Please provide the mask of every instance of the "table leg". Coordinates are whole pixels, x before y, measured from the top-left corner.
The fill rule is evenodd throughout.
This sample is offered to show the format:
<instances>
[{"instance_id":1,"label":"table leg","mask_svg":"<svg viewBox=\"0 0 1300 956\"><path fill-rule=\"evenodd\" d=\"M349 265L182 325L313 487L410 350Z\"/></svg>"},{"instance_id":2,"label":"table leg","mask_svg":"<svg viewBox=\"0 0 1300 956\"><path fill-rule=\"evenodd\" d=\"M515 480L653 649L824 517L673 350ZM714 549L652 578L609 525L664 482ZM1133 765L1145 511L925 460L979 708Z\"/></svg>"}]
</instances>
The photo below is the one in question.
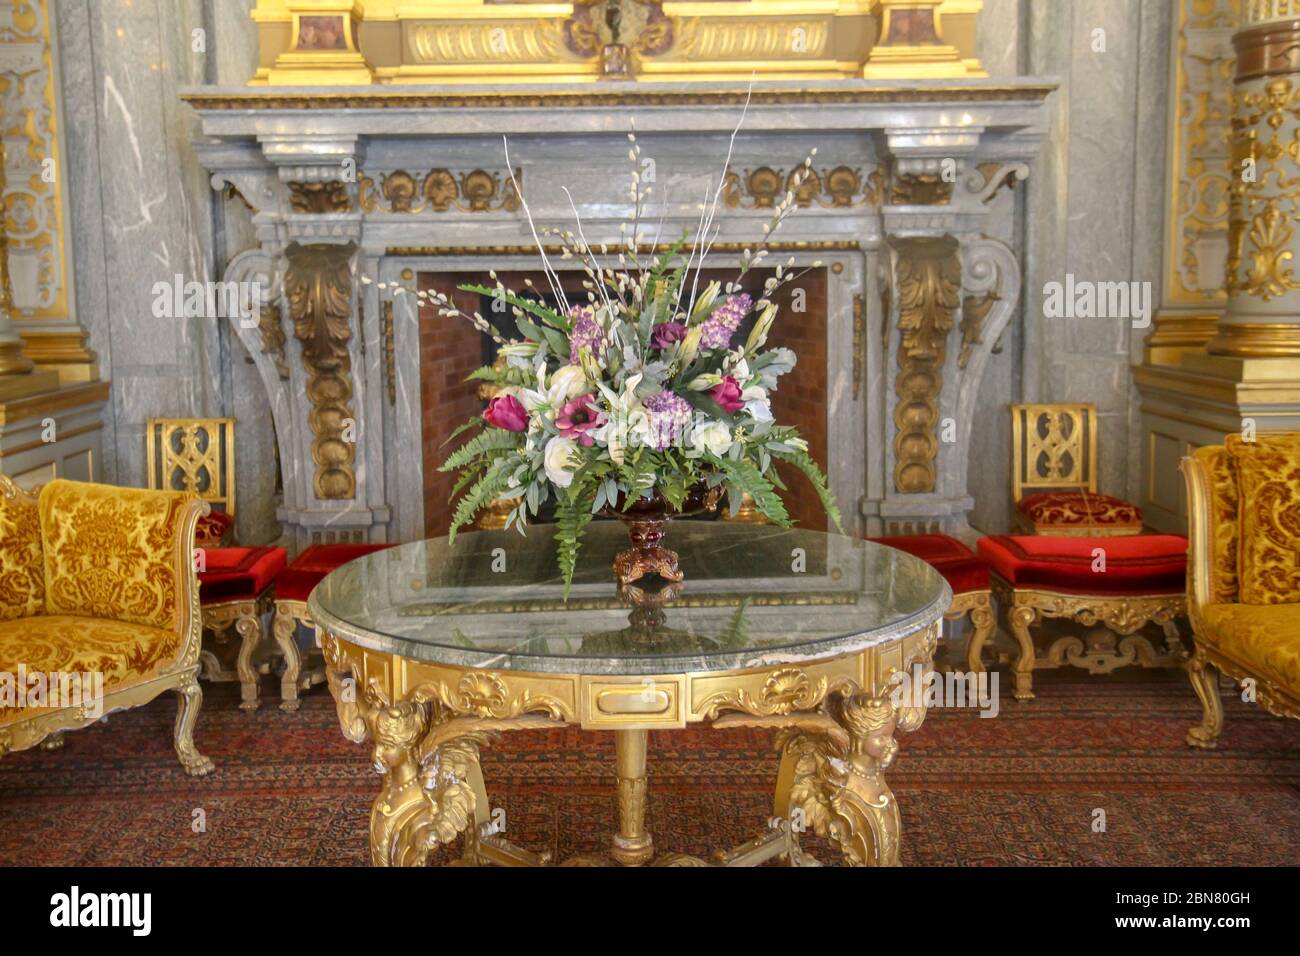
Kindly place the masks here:
<instances>
[{"instance_id":1,"label":"table leg","mask_svg":"<svg viewBox=\"0 0 1300 956\"><path fill-rule=\"evenodd\" d=\"M620 830L613 838L611 854L618 863L629 866L641 865L650 861L654 853L652 836L646 831L644 823L647 790L646 759L648 730L621 730L615 732L616 758Z\"/></svg>"}]
</instances>

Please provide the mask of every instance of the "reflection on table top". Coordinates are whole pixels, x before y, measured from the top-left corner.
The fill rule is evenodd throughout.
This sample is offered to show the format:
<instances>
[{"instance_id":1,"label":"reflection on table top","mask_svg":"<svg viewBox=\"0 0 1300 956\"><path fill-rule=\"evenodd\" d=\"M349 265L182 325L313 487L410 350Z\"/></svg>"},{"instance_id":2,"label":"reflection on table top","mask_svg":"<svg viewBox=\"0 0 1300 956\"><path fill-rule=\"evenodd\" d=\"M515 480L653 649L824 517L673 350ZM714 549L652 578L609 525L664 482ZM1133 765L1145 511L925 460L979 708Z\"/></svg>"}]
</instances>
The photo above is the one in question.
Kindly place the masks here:
<instances>
[{"instance_id":1,"label":"reflection on table top","mask_svg":"<svg viewBox=\"0 0 1300 956\"><path fill-rule=\"evenodd\" d=\"M677 552L686 578L679 596L661 608L637 609L617 595L611 565L614 554L627 546L626 528L617 521L597 521L588 526L570 596L564 600L551 528L463 534L451 548L444 537L370 554L331 573L310 596L310 609L318 625L341 638L372 649L439 664L532 672L596 675L657 674L733 670L834 657L901 638L939 619L952 599L947 584L928 564L894 549L837 535L762 526L683 520L670 523L664 544Z\"/></svg>"}]
</instances>

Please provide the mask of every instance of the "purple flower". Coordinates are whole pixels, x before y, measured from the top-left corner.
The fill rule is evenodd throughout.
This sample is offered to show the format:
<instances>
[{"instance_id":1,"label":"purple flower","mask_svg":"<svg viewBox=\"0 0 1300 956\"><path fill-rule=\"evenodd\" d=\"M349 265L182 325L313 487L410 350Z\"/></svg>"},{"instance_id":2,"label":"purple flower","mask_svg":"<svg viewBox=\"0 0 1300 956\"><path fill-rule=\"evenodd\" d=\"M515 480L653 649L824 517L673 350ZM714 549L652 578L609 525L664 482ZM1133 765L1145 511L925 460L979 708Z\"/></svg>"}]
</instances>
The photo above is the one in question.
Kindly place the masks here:
<instances>
[{"instance_id":1,"label":"purple flower","mask_svg":"<svg viewBox=\"0 0 1300 956\"><path fill-rule=\"evenodd\" d=\"M685 400L671 391L662 391L645 399L643 405L649 416L649 444L655 450L660 451L679 443L692 419L693 407Z\"/></svg>"},{"instance_id":2,"label":"purple flower","mask_svg":"<svg viewBox=\"0 0 1300 956\"><path fill-rule=\"evenodd\" d=\"M606 417L599 411L594 394L587 394L573 399L564 406L555 420L555 424L561 436L576 440L585 447L593 446L594 439L589 433L605 423Z\"/></svg>"},{"instance_id":3,"label":"purple flower","mask_svg":"<svg viewBox=\"0 0 1300 956\"><path fill-rule=\"evenodd\" d=\"M495 397L491 400L483 416L489 425L513 432L523 432L527 427L527 414L522 404L513 395L504 395Z\"/></svg>"},{"instance_id":4,"label":"purple flower","mask_svg":"<svg viewBox=\"0 0 1300 956\"><path fill-rule=\"evenodd\" d=\"M659 349L666 349L675 343L684 339L687 334L687 328L685 324L678 322L665 322L654 326L652 332L652 344Z\"/></svg>"},{"instance_id":5,"label":"purple flower","mask_svg":"<svg viewBox=\"0 0 1300 956\"><path fill-rule=\"evenodd\" d=\"M709 390L709 393L722 408L729 413L735 413L744 407L745 403L742 397L742 390L738 382L732 376L725 376L720 384Z\"/></svg>"},{"instance_id":6,"label":"purple flower","mask_svg":"<svg viewBox=\"0 0 1300 956\"><path fill-rule=\"evenodd\" d=\"M742 294L730 296L722 303L702 325L701 347L711 349L723 349L728 348L732 337L752 307L753 302L750 295Z\"/></svg>"},{"instance_id":7,"label":"purple flower","mask_svg":"<svg viewBox=\"0 0 1300 956\"><path fill-rule=\"evenodd\" d=\"M598 360L601 356L604 333L599 324L595 319L594 310L587 306L578 305L571 308L566 315L573 322L569 335L571 349L569 360L571 364L580 364L580 349L587 348Z\"/></svg>"}]
</instances>

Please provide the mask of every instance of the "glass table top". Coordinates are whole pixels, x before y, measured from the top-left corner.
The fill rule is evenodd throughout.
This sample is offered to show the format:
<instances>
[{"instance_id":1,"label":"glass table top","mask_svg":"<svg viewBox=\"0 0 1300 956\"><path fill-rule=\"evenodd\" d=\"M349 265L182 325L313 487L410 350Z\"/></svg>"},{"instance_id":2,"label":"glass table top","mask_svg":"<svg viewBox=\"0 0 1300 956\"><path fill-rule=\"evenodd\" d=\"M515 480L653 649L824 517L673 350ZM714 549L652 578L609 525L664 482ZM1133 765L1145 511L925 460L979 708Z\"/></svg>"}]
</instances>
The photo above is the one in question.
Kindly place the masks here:
<instances>
[{"instance_id":1,"label":"glass table top","mask_svg":"<svg viewBox=\"0 0 1300 956\"><path fill-rule=\"evenodd\" d=\"M357 645L418 660L463 667L579 675L660 674L734 670L829 658L902 638L938 620L950 605L951 591L942 577L925 562L895 549L839 535L757 525L681 520L669 523L663 544L678 553L685 580L678 595L660 608L638 609L618 595L611 565L615 553L629 546L625 526L619 521L593 521L586 530L571 593L565 602L550 527L533 526L524 537L514 530L461 534L452 548L443 537L390 548L353 561L328 575L311 594L308 607L320 628Z\"/></svg>"}]
</instances>

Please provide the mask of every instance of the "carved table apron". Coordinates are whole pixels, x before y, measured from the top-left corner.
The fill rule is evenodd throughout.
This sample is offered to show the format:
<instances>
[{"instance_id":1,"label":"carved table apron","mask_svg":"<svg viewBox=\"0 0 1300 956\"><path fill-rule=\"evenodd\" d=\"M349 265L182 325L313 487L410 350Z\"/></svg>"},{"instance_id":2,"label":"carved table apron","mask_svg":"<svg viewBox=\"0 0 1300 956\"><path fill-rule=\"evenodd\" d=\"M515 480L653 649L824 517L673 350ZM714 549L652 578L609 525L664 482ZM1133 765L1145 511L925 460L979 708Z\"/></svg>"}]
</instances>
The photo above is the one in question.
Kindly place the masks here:
<instances>
[{"instance_id":1,"label":"carved table apron","mask_svg":"<svg viewBox=\"0 0 1300 956\"><path fill-rule=\"evenodd\" d=\"M849 864L897 865L899 852L900 811L883 775L898 751L894 733L914 731L925 718L924 695L898 696L899 675L928 673L950 594L942 579L919 560L885 547L814 532L683 522L669 532L685 542L686 593L666 608L666 624L686 623L686 630L666 627L648 650L643 629L629 651L628 633L587 631L626 606L601 593L598 555L618 540L601 529L585 549L592 573L579 577L567 603L541 563L534 563L536 581L479 589L473 555L509 555L501 560L527 565L527 551L548 544L545 531L530 531L530 545L509 531L462 536L453 552L442 538L368 556L334 573L310 596L342 729L352 742L370 741L382 785L371 812L371 854L374 865L424 865L435 848L465 835L458 864L547 865L555 861L511 844L496 828L479 763L479 750L501 732L570 725L615 733L619 830L605 856L583 856L563 862L568 865L753 865L775 858L792 865L817 865L799 846L800 833L810 830L838 846ZM659 856L645 824L647 733L708 721L717 727L772 727L781 757L772 817L764 834L707 862L675 852ZM559 626L582 636L511 638L507 652L460 629L504 613L507 628ZM693 577L698 555L740 548L748 578ZM812 546L816 573L783 590L777 561ZM783 625L802 629L778 647L766 635ZM843 634L822 629L841 619Z\"/></svg>"}]
</instances>

